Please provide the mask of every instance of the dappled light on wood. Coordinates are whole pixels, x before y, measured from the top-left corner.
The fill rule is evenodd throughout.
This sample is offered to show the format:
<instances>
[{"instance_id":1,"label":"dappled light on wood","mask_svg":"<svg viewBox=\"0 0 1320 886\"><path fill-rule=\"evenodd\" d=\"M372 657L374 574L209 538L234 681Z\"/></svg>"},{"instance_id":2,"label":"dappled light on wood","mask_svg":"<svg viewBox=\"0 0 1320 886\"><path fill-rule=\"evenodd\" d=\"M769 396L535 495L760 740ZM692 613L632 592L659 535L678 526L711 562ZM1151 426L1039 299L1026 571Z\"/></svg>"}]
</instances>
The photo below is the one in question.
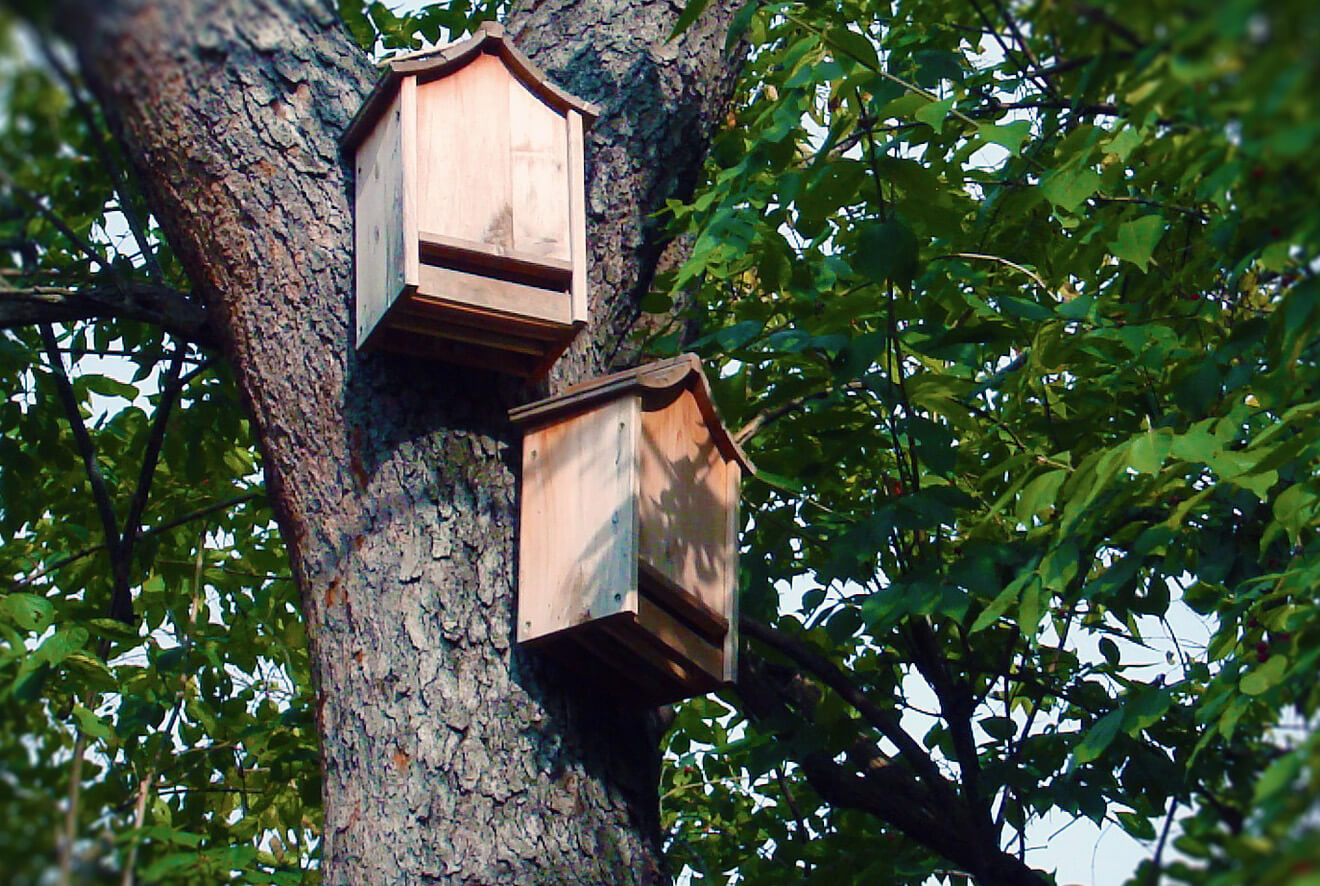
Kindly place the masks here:
<instances>
[{"instance_id":1,"label":"dappled light on wood","mask_svg":"<svg viewBox=\"0 0 1320 886\"><path fill-rule=\"evenodd\" d=\"M737 501L742 470L750 465L717 420L697 358L686 356L588 382L551 399L514 410L512 419L525 428L519 550L518 638L578 667L590 679L635 702L654 704L705 692L731 680L736 666Z\"/></svg>"}]
</instances>

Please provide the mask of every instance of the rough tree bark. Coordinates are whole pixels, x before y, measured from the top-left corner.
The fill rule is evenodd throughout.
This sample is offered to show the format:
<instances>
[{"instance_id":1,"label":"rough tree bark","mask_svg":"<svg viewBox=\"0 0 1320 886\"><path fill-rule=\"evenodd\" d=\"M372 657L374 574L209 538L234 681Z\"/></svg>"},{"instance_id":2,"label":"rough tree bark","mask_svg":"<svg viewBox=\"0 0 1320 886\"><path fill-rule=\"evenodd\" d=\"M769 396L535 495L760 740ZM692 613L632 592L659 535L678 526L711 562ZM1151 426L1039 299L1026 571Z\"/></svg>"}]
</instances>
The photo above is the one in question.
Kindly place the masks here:
<instances>
[{"instance_id":1,"label":"rough tree bark","mask_svg":"<svg viewBox=\"0 0 1320 886\"><path fill-rule=\"evenodd\" d=\"M340 27L331 4L304 0L67 0L59 13L86 76L133 161L151 204L207 307L255 421L271 495L300 586L317 670L325 800L324 869L328 883L642 883L660 880L656 735L646 712L611 704L539 660L516 651L511 642L517 441L504 416L508 407L543 393L498 376L386 355L359 355L352 347L351 183L337 141L376 73ZM722 51L730 8L712 9L679 42L666 42L680 4L661 0L604 0L590 5L554 0L520 8L507 24L521 47L568 89L605 107L588 145L593 327L555 370L552 389L602 370L634 315L634 297L646 288L663 250L644 220L665 198L691 187L711 129L721 120L738 62Z\"/></svg>"}]
</instances>

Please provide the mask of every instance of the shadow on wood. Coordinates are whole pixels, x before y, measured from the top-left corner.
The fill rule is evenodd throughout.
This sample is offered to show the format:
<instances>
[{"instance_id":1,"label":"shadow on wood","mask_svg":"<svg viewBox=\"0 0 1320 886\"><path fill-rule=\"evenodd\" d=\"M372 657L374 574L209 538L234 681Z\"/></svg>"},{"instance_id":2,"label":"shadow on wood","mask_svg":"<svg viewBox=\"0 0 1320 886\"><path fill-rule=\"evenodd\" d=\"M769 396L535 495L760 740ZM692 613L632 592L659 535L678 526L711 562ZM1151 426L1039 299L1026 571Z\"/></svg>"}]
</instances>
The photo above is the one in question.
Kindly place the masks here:
<instances>
[{"instance_id":1,"label":"shadow on wood","mask_svg":"<svg viewBox=\"0 0 1320 886\"><path fill-rule=\"evenodd\" d=\"M738 500L742 470L753 468L718 420L698 358L686 355L581 384L558 396L513 410L510 418L525 429L519 539L518 642L537 646L577 667L597 683L640 703L657 704L703 693L731 681L736 671L736 597Z\"/></svg>"}]
</instances>

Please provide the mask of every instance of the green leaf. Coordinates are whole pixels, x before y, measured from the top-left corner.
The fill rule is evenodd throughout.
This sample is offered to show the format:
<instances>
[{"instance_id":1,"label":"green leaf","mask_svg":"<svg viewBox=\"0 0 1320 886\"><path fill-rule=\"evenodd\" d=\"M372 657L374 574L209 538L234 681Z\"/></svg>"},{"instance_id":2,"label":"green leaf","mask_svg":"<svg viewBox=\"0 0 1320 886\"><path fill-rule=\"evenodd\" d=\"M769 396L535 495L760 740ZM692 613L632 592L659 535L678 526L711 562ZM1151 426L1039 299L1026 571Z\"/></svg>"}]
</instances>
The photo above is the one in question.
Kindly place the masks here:
<instances>
[{"instance_id":1,"label":"green leaf","mask_svg":"<svg viewBox=\"0 0 1320 886\"><path fill-rule=\"evenodd\" d=\"M904 224L896 220L868 224L859 234L853 263L857 270L878 283L890 282L903 287L908 286L917 274L919 265L919 243L912 231Z\"/></svg>"},{"instance_id":2,"label":"green leaf","mask_svg":"<svg viewBox=\"0 0 1320 886\"><path fill-rule=\"evenodd\" d=\"M1259 806L1277 794L1291 789L1301 773L1306 761L1304 754L1299 752L1285 754L1270 764L1257 782L1254 792L1253 806Z\"/></svg>"},{"instance_id":3,"label":"green leaf","mask_svg":"<svg viewBox=\"0 0 1320 886\"><path fill-rule=\"evenodd\" d=\"M90 710L81 704L74 704L73 714L77 721L80 730L85 734L93 738L108 739L113 738L113 732L110 727Z\"/></svg>"},{"instance_id":4,"label":"green leaf","mask_svg":"<svg viewBox=\"0 0 1320 886\"><path fill-rule=\"evenodd\" d=\"M1166 687L1158 688L1141 688L1126 700L1123 707L1125 730L1129 735L1135 736L1162 718L1172 704L1172 691Z\"/></svg>"},{"instance_id":5,"label":"green leaf","mask_svg":"<svg viewBox=\"0 0 1320 886\"><path fill-rule=\"evenodd\" d=\"M1120 707L1107 714L1084 733L1082 740L1075 748L1073 752L1076 762L1080 764L1091 762L1099 757L1119 733L1123 719L1123 709Z\"/></svg>"},{"instance_id":6,"label":"green leaf","mask_svg":"<svg viewBox=\"0 0 1320 886\"><path fill-rule=\"evenodd\" d=\"M107 376L89 374L80 377L79 382L93 393L111 397L119 397L130 400L135 399L139 393L138 388L134 386Z\"/></svg>"},{"instance_id":7,"label":"green leaf","mask_svg":"<svg viewBox=\"0 0 1320 886\"><path fill-rule=\"evenodd\" d=\"M754 321L743 321L731 327L719 330L714 336L715 342L725 351L732 351L742 347L756 338L760 333L763 327L761 323Z\"/></svg>"},{"instance_id":8,"label":"green leaf","mask_svg":"<svg viewBox=\"0 0 1320 886\"><path fill-rule=\"evenodd\" d=\"M58 665L71 655L81 650L87 643L89 634L87 630L81 626L61 629L42 643L35 653L37 658L52 665Z\"/></svg>"},{"instance_id":9,"label":"green leaf","mask_svg":"<svg viewBox=\"0 0 1320 886\"><path fill-rule=\"evenodd\" d=\"M941 128L955 102L955 98L951 97L944 100L930 103L917 110L913 116L919 122L930 126L938 132Z\"/></svg>"},{"instance_id":10,"label":"green leaf","mask_svg":"<svg viewBox=\"0 0 1320 886\"><path fill-rule=\"evenodd\" d=\"M1153 840L1157 837L1155 827L1148 817L1129 812L1118 812L1117 817L1123 830L1133 837L1140 840Z\"/></svg>"},{"instance_id":11,"label":"green leaf","mask_svg":"<svg viewBox=\"0 0 1320 886\"><path fill-rule=\"evenodd\" d=\"M1025 581L1035 577L1029 574L1021 576L1002 590L981 613L973 623L969 633L979 632L997 621L1017 601L1022 586Z\"/></svg>"},{"instance_id":12,"label":"green leaf","mask_svg":"<svg viewBox=\"0 0 1320 886\"><path fill-rule=\"evenodd\" d=\"M707 6L708 0L688 0L678 17L669 36L671 41L692 25Z\"/></svg>"},{"instance_id":13,"label":"green leaf","mask_svg":"<svg viewBox=\"0 0 1320 886\"><path fill-rule=\"evenodd\" d=\"M1022 147L1031 134L1031 122L1026 120L1019 120L1008 124L1000 125L985 123L979 125L977 131L979 137L987 143L996 144L1008 150L1011 155L1016 156L1020 155Z\"/></svg>"},{"instance_id":14,"label":"green leaf","mask_svg":"<svg viewBox=\"0 0 1320 886\"><path fill-rule=\"evenodd\" d=\"M1071 212L1078 208L1083 202L1098 191L1101 185L1101 175L1088 167L1079 169L1064 169L1052 173L1043 180L1041 186L1042 192L1049 201L1064 211Z\"/></svg>"},{"instance_id":15,"label":"green leaf","mask_svg":"<svg viewBox=\"0 0 1320 886\"><path fill-rule=\"evenodd\" d=\"M836 27L828 30L826 37L827 42L833 47L837 49L846 57L853 59L873 71L880 71L880 64L875 48L869 39L861 33L844 27Z\"/></svg>"},{"instance_id":16,"label":"green leaf","mask_svg":"<svg viewBox=\"0 0 1320 886\"><path fill-rule=\"evenodd\" d=\"M1164 221L1159 215L1149 215L1124 224L1118 228L1116 237L1110 244L1110 248L1114 255L1137 266L1145 272L1155 250L1164 233Z\"/></svg>"},{"instance_id":17,"label":"green leaf","mask_svg":"<svg viewBox=\"0 0 1320 886\"><path fill-rule=\"evenodd\" d=\"M44 631L53 621L54 606L49 599L29 593L10 593L0 598L0 613L22 629L35 632Z\"/></svg>"},{"instance_id":18,"label":"green leaf","mask_svg":"<svg viewBox=\"0 0 1320 886\"><path fill-rule=\"evenodd\" d=\"M1279 684L1282 680L1286 672L1288 664L1288 656L1281 654L1274 654L1263 664L1251 669L1240 681L1239 686L1244 695L1257 696L1263 694Z\"/></svg>"},{"instance_id":19,"label":"green leaf","mask_svg":"<svg viewBox=\"0 0 1320 886\"><path fill-rule=\"evenodd\" d=\"M1008 717L993 716L981 719L977 724L991 737L1001 741L1011 739L1016 733L1017 726L1012 719Z\"/></svg>"}]
</instances>

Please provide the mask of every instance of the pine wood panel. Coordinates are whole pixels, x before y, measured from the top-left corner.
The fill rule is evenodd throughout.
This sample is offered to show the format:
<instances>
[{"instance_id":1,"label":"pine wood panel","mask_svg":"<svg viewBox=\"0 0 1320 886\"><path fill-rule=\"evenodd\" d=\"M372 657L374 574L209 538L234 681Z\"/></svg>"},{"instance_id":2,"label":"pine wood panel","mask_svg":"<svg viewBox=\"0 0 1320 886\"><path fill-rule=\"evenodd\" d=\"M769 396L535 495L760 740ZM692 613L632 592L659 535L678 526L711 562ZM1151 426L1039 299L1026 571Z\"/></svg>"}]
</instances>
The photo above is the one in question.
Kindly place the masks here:
<instances>
[{"instance_id":1,"label":"pine wood panel","mask_svg":"<svg viewBox=\"0 0 1320 886\"><path fill-rule=\"evenodd\" d=\"M739 547L738 537L740 526L741 465L735 461L727 461L726 465L728 510L726 516L726 546L729 553L730 573L726 578L724 594L725 606L720 610L727 617L730 628L725 634L723 642L723 672L722 677L725 682L734 682L738 671L738 628L740 613L738 589L737 562Z\"/></svg>"},{"instance_id":2,"label":"pine wood panel","mask_svg":"<svg viewBox=\"0 0 1320 886\"><path fill-rule=\"evenodd\" d=\"M706 606L718 613L728 613L734 553L729 532L729 512L737 506L731 498L729 468L706 424L694 393L685 389L668 406L643 413L641 423L639 506L640 518L639 557L664 578L695 595Z\"/></svg>"},{"instance_id":3,"label":"pine wood panel","mask_svg":"<svg viewBox=\"0 0 1320 886\"><path fill-rule=\"evenodd\" d=\"M570 110L566 119L568 140L568 182L572 277L571 285L573 321L584 325L588 323L587 249L586 241L585 208L586 189L585 182L584 125L582 114L575 110Z\"/></svg>"},{"instance_id":4,"label":"pine wood panel","mask_svg":"<svg viewBox=\"0 0 1320 886\"><path fill-rule=\"evenodd\" d=\"M512 314L544 322L568 325L571 321L570 299L566 294L485 276L424 264L421 269L420 291L426 298L449 301L502 314Z\"/></svg>"},{"instance_id":5,"label":"pine wood panel","mask_svg":"<svg viewBox=\"0 0 1320 886\"><path fill-rule=\"evenodd\" d=\"M718 645L713 644L701 637L686 623L670 614L644 591L639 597L638 612L638 624L649 634L659 640L685 663L689 663L704 673L717 677L723 673L722 654L723 641Z\"/></svg>"},{"instance_id":6,"label":"pine wood panel","mask_svg":"<svg viewBox=\"0 0 1320 886\"><path fill-rule=\"evenodd\" d=\"M506 249L513 249L513 196L510 157L509 90L513 80L496 55L480 54L456 74L427 82L417 86L418 228Z\"/></svg>"},{"instance_id":7,"label":"pine wood panel","mask_svg":"<svg viewBox=\"0 0 1320 886\"><path fill-rule=\"evenodd\" d=\"M522 642L623 611L637 611L636 463L640 418L640 398L627 395L594 410L530 432L524 439L519 564L518 639Z\"/></svg>"},{"instance_id":8,"label":"pine wood panel","mask_svg":"<svg viewBox=\"0 0 1320 886\"><path fill-rule=\"evenodd\" d=\"M567 126L565 119L546 105L514 78L508 79L510 173L512 200L512 249L518 252L566 261L570 260L569 195L565 183L569 180Z\"/></svg>"},{"instance_id":9,"label":"pine wood panel","mask_svg":"<svg viewBox=\"0 0 1320 886\"><path fill-rule=\"evenodd\" d=\"M404 174L401 103L397 96L375 128L359 146L355 159L355 253L357 342L360 347L405 286Z\"/></svg>"}]
</instances>

